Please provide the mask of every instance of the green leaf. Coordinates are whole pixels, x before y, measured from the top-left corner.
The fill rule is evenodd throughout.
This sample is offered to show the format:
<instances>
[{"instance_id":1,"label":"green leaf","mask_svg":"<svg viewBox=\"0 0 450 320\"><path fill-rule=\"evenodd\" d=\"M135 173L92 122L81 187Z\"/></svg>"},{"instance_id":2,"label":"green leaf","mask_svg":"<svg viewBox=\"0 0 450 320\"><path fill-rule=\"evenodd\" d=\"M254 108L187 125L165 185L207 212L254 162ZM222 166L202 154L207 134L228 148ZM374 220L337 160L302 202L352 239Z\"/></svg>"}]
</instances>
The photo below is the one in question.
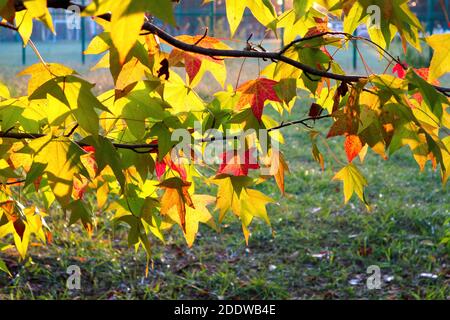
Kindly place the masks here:
<instances>
[{"instance_id":1,"label":"green leaf","mask_svg":"<svg viewBox=\"0 0 450 320\"><path fill-rule=\"evenodd\" d=\"M85 138L82 142L92 146L95 148L95 157L97 164L99 174L107 165L112 169L117 180L121 186L122 190L125 190L125 177L123 172L122 167L120 156L117 151L113 144L107 138L100 136L96 137L89 137Z\"/></svg>"},{"instance_id":2,"label":"green leaf","mask_svg":"<svg viewBox=\"0 0 450 320\"><path fill-rule=\"evenodd\" d=\"M425 102L433 113L438 119L442 119L443 109L443 105L448 105L450 104L447 98L439 92L431 85L414 72L411 68L407 73L406 78L405 78L408 82L410 91L414 91L417 89L421 94Z\"/></svg>"},{"instance_id":3,"label":"green leaf","mask_svg":"<svg viewBox=\"0 0 450 320\"><path fill-rule=\"evenodd\" d=\"M286 78L282 79L273 87L277 95L281 100L287 104L293 99L297 96L297 82L295 78Z\"/></svg>"},{"instance_id":4,"label":"green leaf","mask_svg":"<svg viewBox=\"0 0 450 320\"><path fill-rule=\"evenodd\" d=\"M27 187L32 184L43 175L48 164L44 163L34 162L31 167L27 174L26 181L24 187Z\"/></svg>"},{"instance_id":5,"label":"green leaf","mask_svg":"<svg viewBox=\"0 0 450 320\"><path fill-rule=\"evenodd\" d=\"M158 147L158 161L162 161L164 157L173 147L177 142L172 141L171 139L172 133L164 122L161 122L157 123L151 128L150 135L153 136L157 137Z\"/></svg>"},{"instance_id":6,"label":"green leaf","mask_svg":"<svg viewBox=\"0 0 450 320\"><path fill-rule=\"evenodd\" d=\"M6 265L4 261L0 259L0 271L2 271L6 273L10 276L12 276ZM1 4L0 6L1 8Z\"/></svg>"},{"instance_id":7,"label":"green leaf","mask_svg":"<svg viewBox=\"0 0 450 320\"><path fill-rule=\"evenodd\" d=\"M81 221L83 225L89 234L93 233L92 232L93 226L93 216L92 212L87 205L87 204L80 200L76 200L71 203L67 206L67 210L71 211L71 217L70 215L69 225L75 224L76 222Z\"/></svg>"},{"instance_id":8,"label":"green leaf","mask_svg":"<svg viewBox=\"0 0 450 320\"><path fill-rule=\"evenodd\" d=\"M171 115L164 109L170 106L168 104L159 98L152 96L155 89L151 82L139 82L134 89L125 96L116 100L112 109L111 110L114 115L119 118L124 118L130 131L136 139L142 139L146 132L146 126L145 119L162 120Z\"/></svg>"},{"instance_id":9,"label":"green leaf","mask_svg":"<svg viewBox=\"0 0 450 320\"><path fill-rule=\"evenodd\" d=\"M142 234L143 232L145 236L145 230L140 219L132 215L124 215L114 220L117 222L122 222L127 224L130 228L128 232L128 244L130 247L138 243L141 237L141 232ZM144 246L144 247L149 249L150 247L147 242L148 240L144 243L148 244L148 246Z\"/></svg>"}]
</instances>

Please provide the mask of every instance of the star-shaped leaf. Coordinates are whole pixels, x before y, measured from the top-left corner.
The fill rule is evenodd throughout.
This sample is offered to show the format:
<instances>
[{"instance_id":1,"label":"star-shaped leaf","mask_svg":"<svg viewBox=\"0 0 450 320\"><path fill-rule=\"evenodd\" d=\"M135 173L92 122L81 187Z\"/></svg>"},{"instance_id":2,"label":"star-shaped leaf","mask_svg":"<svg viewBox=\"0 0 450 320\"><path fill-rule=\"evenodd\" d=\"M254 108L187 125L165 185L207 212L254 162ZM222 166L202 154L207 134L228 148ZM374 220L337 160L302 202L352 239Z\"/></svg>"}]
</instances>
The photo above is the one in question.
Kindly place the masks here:
<instances>
[{"instance_id":1,"label":"star-shaped leaf","mask_svg":"<svg viewBox=\"0 0 450 320\"><path fill-rule=\"evenodd\" d=\"M353 160L359 153L363 147L361 140L358 135L347 135L345 141L344 145L346 154L349 162L352 162Z\"/></svg>"},{"instance_id":2,"label":"star-shaped leaf","mask_svg":"<svg viewBox=\"0 0 450 320\"><path fill-rule=\"evenodd\" d=\"M169 57L170 65L176 65L182 62L184 63L190 86L195 87L199 82L206 71L210 72L222 86L224 85L226 76L226 70L224 62L220 57L211 57L194 53L188 52L175 48L171 53ZM217 39L207 36L196 36L182 35L177 37L177 39L185 43L192 44L205 48L214 49L221 49L226 50L230 49L229 47Z\"/></svg>"},{"instance_id":3,"label":"star-shaped leaf","mask_svg":"<svg viewBox=\"0 0 450 320\"><path fill-rule=\"evenodd\" d=\"M144 20L144 13L148 12L164 21L174 25L175 23L171 0L148 1L136 0L123 0L119 1L113 0L93 0L84 11L84 15L88 15L97 16L109 12L112 14L111 23L111 37L113 42L119 53L119 60L122 65L125 62L127 55L134 45L139 36Z\"/></svg>"},{"instance_id":4,"label":"star-shaped leaf","mask_svg":"<svg viewBox=\"0 0 450 320\"><path fill-rule=\"evenodd\" d=\"M186 233L186 205L194 209L195 207L188 190L192 183L187 182L175 177L176 178L171 178L164 181L157 186L165 190L165 192L161 199L161 215L168 215L170 210L175 207L177 210L179 217L180 224L184 232Z\"/></svg>"},{"instance_id":5,"label":"star-shaped leaf","mask_svg":"<svg viewBox=\"0 0 450 320\"><path fill-rule=\"evenodd\" d=\"M250 105L255 116L260 122L262 117L265 102L268 101L281 102L280 98L277 95L274 86L279 83L276 81L264 78L257 78L259 79L249 81L240 86L237 91L242 93L237 105L236 106L237 111L248 105Z\"/></svg>"},{"instance_id":6,"label":"star-shaped leaf","mask_svg":"<svg viewBox=\"0 0 450 320\"><path fill-rule=\"evenodd\" d=\"M215 202L215 198L211 196L207 195L193 195L192 200L195 205L195 208L190 207L186 207L185 224L185 230L184 235L187 243L190 248L193 244L199 229L199 224L202 223L206 224L217 231L218 229L214 220L207 206L211 205ZM176 223L183 227L177 210L174 207L169 211L167 216L170 220L166 222L169 228L173 223Z\"/></svg>"},{"instance_id":7,"label":"star-shaped leaf","mask_svg":"<svg viewBox=\"0 0 450 320\"><path fill-rule=\"evenodd\" d=\"M437 34L426 38L426 42L433 48L434 52L430 67L429 76L429 81L433 81L437 79L446 73L450 72L450 61L448 57L450 56L450 34Z\"/></svg>"},{"instance_id":8,"label":"star-shaped leaf","mask_svg":"<svg viewBox=\"0 0 450 320\"><path fill-rule=\"evenodd\" d=\"M367 204L364 195L364 187L367 186L367 181L355 165L349 164L342 169L334 176L333 180L339 180L343 181L344 188L344 192L345 204L349 201L355 192L359 198L365 203Z\"/></svg>"}]
</instances>

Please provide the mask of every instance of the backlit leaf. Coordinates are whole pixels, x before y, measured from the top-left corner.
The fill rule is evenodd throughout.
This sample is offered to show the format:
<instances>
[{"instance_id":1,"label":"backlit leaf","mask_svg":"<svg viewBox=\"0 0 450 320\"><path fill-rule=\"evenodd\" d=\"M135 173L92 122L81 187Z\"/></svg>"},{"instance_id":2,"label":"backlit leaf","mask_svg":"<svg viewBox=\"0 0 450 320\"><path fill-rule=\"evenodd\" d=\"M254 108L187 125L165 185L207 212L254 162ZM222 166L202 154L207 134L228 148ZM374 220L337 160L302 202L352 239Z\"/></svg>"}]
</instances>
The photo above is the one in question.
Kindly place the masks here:
<instances>
[{"instance_id":1,"label":"backlit leaf","mask_svg":"<svg viewBox=\"0 0 450 320\"><path fill-rule=\"evenodd\" d=\"M264 106L266 101L270 101L281 102L274 89L274 86L277 85L277 82L269 79L263 78L257 78L259 79L249 81L240 86L237 91L242 93L238 102L236 106L236 110L240 110L246 106L249 105L252 109L254 115L260 122L263 112Z\"/></svg>"},{"instance_id":2,"label":"backlit leaf","mask_svg":"<svg viewBox=\"0 0 450 320\"><path fill-rule=\"evenodd\" d=\"M367 182L363 175L360 172L356 166L352 164L349 164L343 168L334 176L333 180L341 180L343 183L345 203L349 201L353 194L356 193L359 198L365 203L367 204L364 195L364 187L367 186Z\"/></svg>"}]
</instances>

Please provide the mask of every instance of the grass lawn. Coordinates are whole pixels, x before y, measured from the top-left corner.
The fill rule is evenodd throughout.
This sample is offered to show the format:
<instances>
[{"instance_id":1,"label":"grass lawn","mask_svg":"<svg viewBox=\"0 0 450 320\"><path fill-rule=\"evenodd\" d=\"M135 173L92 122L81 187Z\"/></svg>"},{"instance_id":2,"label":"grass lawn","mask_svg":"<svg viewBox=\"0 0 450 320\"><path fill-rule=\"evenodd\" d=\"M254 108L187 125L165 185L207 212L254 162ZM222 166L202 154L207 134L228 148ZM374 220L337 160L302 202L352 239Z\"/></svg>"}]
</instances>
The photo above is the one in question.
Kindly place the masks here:
<instances>
[{"instance_id":1,"label":"grass lawn","mask_svg":"<svg viewBox=\"0 0 450 320\"><path fill-rule=\"evenodd\" d=\"M405 148L386 162L373 154L369 154L363 170L370 184L366 195L375 208L370 214L355 198L349 205L344 205L340 182L329 182L338 166L329 160L324 173L312 160L305 130L298 128L289 128L286 132L287 142L283 149L290 164L291 173L286 180L286 196L281 198L274 182L263 185L261 190L279 201L276 205L269 205L269 212L273 225L274 237L271 229L260 221L254 221L249 247L245 244L238 221L229 215L219 235L204 225L200 230L201 234L192 250L186 247L180 229L175 229L167 238L167 247L155 242L154 251L154 267L145 279L145 254L127 247L125 231L120 227L113 230L111 224L103 219L91 240L79 226L67 227L67 220L56 212L50 222L54 230L54 243L45 247L31 247L29 259L19 264L12 250L1 254L14 274L12 279L0 273L0 298L87 299L91 298L108 299L185 299L189 298L236 299L294 299L349 298L392 299L409 298L446 299L450 294L449 247L439 243L450 226L444 222L449 218L450 209L448 188L442 189L439 174L428 168L421 174ZM82 273L82 290L69 292L65 286L67 267L73 264L80 266ZM380 290L368 290L366 286L367 268L371 265L379 265L384 280ZM341 140L329 140L331 150L342 149ZM432 273L437 279L422 277L421 273ZM111 217L109 212L97 212L98 216Z\"/></svg>"},{"instance_id":2,"label":"grass lawn","mask_svg":"<svg viewBox=\"0 0 450 320\"><path fill-rule=\"evenodd\" d=\"M19 263L14 250L3 251L0 255L13 273L12 278L0 272L0 299L191 299L341 299L345 298L368 299L450 299L450 272L449 245L440 243L449 229L450 205L448 187L443 190L439 173L432 170L429 164L422 174L407 149L402 149L386 161L370 152L362 169L370 185L367 189L367 198L374 208L370 214L356 198L344 206L340 182L329 182L339 167L323 143L318 146L328 160L324 173L312 159L307 131L300 127L285 129L286 143L282 149L289 163L291 172L286 179L286 197L281 197L274 181L260 186L260 190L277 200L277 204L269 205L268 209L273 229L257 220L253 223L251 241L246 247L239 222L230 214L222 226L222 232L218 234L205 226L201 226L200 235L191 250L186 246L180 230L175 228L167 237L167 245L154 241L154 266L145 279L145 253L128 248L124 227L113 228L108 219L102 219L91 240L79 225L67 227L68 220L57 211L48 219L54 235L53 243L47 246L31 246L29 258ZM67 266L77 264L82 272L81 291L66 290ZM378 290L368 290L366 284L367 268L372 265L380 266L383 286ZM0 73L3 79L9 79L19 68L0 60ZM330 150L338 150L336 156L344 162L342 139L328 140ZM98 84L108 86L107 79L104 73L92 76ZM306 107L298 106L291 118L302 118L307 111ZM26 85L14 81L17 92L24 92ZM109 218L112 213L100 211L96 215Z\"/></svg>"}]
</instances>

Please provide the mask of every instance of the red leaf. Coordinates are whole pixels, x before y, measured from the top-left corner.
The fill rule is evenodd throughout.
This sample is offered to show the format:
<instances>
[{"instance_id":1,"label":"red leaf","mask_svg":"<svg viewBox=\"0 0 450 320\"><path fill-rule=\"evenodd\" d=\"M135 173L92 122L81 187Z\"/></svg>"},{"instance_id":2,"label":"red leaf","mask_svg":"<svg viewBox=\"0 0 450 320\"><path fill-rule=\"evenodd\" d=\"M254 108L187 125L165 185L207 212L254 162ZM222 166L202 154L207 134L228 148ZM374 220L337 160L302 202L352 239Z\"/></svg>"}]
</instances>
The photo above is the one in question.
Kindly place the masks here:
<instances>
[{"instance_id":1,"label":"red leaf","mask_svg":"<svg viewBox=\"0 0 450 320\"><path fill-rule=\"evenodd\" d=\"M415 72L423 79L427 81L429 76L429 68L420 68L418 69L414 69Z\"/></svg>"},{"instance_id":2,"label":"red leaf","mask_svg":"<svg viewBox=\"0 0 450 320\"><path fill-rule=\"evenodd\" d=\"M202 64L202 60L199 58L195 56L185 54L185 68L187 73L189 77L190 83L193 80L200 70Z\"/></svg>"},{"instance_id":3,"label":"red leaf","mask_svg":"<svg viewBox=\"0 0 450 320\"><path fill-rule=\"evenodd\" d=\"M163 161L159 162L160 161L156 161L155 165L155 169L158 180L160 180L161 176L165 173L166 169L166 164L163 159Z\"/></svg>"},{"instance_id":4,"label":"red leaf","mask_svg":"<svg viewBox=\"0 0 450 320\"><path fill-rule=\"evenodd\" d=\"M247 176L250 169L259 169L260 167L255 156L252 154L255 149L250 149L244 152L244 159L241 159L239 152L234 150L228 151L222 154L222 162L217 173L218 174L226 174L234 176Z\"/></svg>"},{"instance_id":5,"label":"red leaf","mask_svg":"<svg viewBox=\"0 0 450 320\"><path fill-rule=\"evenodd\" d=\"M263 113L264 105L265 101L270 100L270 101L281 102L274 89L274 86L278 84L278 82L264 78L257 78L259 79L249 81L240 86L236 91L243 92L236 106L236 109L239 110L246 106L246 105L250 105L254 114L256 118L260 121Z\"/></svg>"},{"instance_id":6,"label":"red leaf","mask_svg":"<svg viewBox=\"0 0 450 320\"><path fill-rule=\"evenodd\" d=\"M82 147L84 151L86 151L88 153L95 153L95 147L91 146L86 146Z\"/></svg>"},{"instance_id":7,"label":"red leaf","mask_svg":"<svg viewBox=\"0 0 450 320\"><path fill-rule=\"evenodd\" d=\"M363 147L362 143L360 139L357 135L347 135L344 146L345 146L345 150L347 155L348 161L351 162L359 153Z\"/></svg>"},{"instance_id":8,"label":"red leaf","mask_svg":"<svg viewBox=\"0 0 450 320\"><path fill-rule=\"evenodd\" d=\"M406 72L404 68L406 67L406 64L400 64L398 63L393 67L392 72L397 74L399 78L404 79L406 75Z\"/></svg>"},{"instance_id":9,"label":"red leaf","mask_svg":"<svg viewBox=\"0 0 450 320\"><path fill-rule=\"evenodd\" d=\"M155 164L155 170L158 180L160 179L162 175L166 172L167 167L179 173L182 180L185 181L187 178L187 174L185 168L181 165L174 163L169 154L164 157L164 158L161 162L157 160Z\"/></svg>"}]
</instances>

